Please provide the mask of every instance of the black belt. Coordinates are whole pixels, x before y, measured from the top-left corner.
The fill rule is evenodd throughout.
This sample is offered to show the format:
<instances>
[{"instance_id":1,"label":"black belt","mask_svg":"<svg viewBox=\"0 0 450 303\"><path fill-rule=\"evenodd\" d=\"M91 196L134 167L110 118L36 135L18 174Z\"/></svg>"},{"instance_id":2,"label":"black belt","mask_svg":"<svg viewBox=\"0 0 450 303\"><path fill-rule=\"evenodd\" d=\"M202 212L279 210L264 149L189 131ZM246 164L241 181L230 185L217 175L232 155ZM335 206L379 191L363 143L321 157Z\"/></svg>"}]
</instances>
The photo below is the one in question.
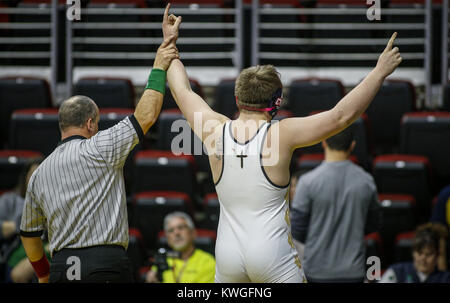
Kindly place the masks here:
<instances>
[{"instance_id":1,"label":"black belt","mask_svg":"<svg viewBox=\"0 0 450 303\"><path fill-rule=\"evenodd\" d=\"M108 244L106 245L98 245L86 247L78 248L64 248L53 253L53 257L61 253L67 253L80 252L78 253L93 251L100 252L98 251L109 250L107 251L114 250L120 250L124 252L126 252L125 248L123 246L115 244Z\"/></svg>"}]
</instances>

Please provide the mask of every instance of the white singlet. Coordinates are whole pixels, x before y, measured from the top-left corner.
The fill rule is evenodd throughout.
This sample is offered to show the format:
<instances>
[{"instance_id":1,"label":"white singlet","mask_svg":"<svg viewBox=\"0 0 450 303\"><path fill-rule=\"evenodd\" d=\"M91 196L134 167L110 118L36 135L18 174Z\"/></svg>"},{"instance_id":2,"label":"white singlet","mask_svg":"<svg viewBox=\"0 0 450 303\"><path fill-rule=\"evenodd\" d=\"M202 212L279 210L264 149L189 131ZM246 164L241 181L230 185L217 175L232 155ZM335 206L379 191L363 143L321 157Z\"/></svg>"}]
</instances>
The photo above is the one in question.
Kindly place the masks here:
<instances>
[{"instance_id":1,"label":"white singlet","mask_svg":"<svg viewBox=\"0 0 450 303\"><path fill-rule=\"evenodd\" d=\"M242 145L232 136L231 121L227 121L223 129L223 150L224 154L221 175L216 184L216 189L220 203L220 215L215 252L216 260L215 283L244 282L257 282L261 283L282 282L300 283L306 281L298 255L293 243L290 231L288 195L288 186L282 187L277 186L268 179L261 164L260 156L263 143L270 125L266 123L261 126L255 136Z\"/></svg>"}]
</instances>

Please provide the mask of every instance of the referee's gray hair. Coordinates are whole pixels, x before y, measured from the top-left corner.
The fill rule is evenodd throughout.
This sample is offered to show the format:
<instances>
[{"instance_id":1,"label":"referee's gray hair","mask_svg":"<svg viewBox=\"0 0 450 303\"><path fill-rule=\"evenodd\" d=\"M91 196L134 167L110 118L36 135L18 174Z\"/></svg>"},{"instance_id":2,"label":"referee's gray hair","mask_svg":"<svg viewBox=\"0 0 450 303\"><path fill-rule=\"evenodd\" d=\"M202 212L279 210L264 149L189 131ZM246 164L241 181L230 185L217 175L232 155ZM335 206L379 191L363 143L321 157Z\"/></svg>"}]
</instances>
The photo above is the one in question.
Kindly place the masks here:
<instances>
[{"instance_id":1,"label":"referee's gray hair","mask_svg":"<svg viewBox=\"0 0 450 303\"><path fill-rule=\"evenodd\" d=\"M59 126L62 132L69 127L82 127L90 117L94 121L97 117L97 107L94 101L90 98L86 96L76 95L64 101L61 105L58 114Z\"/></svg>"},{"instance_id":2,"label":"referee's gray hair","mask_svg":"<svg viewBox=\"0 0 450 303\"><path fill-rule=\"evenodd\" d=\"M170 213L164 217L164 230L167 231L167 226L169 222L172 218L177 217L183 218L186 222L188 226L191 230L195 229L195 227L192 218L187 214L183 212L177 211Z\"/></svg>"}]
</instances>

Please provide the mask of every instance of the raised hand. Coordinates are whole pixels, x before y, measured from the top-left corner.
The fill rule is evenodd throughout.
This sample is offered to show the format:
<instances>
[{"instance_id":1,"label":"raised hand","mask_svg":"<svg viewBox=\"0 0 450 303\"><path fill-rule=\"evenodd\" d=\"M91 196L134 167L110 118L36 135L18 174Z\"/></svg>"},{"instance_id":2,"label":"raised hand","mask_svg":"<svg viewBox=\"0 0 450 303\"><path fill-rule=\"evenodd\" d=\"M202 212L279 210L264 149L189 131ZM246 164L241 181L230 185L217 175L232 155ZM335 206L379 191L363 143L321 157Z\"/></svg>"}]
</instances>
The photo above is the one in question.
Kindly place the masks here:
<instances>
[{"instance_id":1,"label":"raised hand","mask_svg":"<svg viewBox=\"0 0 450 303\"><path fill-rule=\"evenodd\" d=\"M156 55L154 62L153 68L159 68L157 69L167 70L170 64L173 59L179 58L179 54L174 42L175 38L176 37L172 35L167 38L165 38L163 42L158 49Z\"/></svg>"},{"instance_id":2,"label":"raised hand","mask_svg":"<svg viewBox=\"0 0 450 303\"><path fill-rule=\"evenodd\" d=\"M178 37L178 30L182 19L181 16L176 17L176 16L172 14L169 16L170 3L168 3L165 9L164 15L163 18L162 27L164 40L171 36L174 36L174 41L173 41L175 44Z\"/></svg>"},{"instance_id":3,"label":"raised hand","mask_svg":"<svg viewBox=\"0 0 450 303\"><path fill-rule=\"evenodd\" d=\"M381 73L383 77L389 76L397 67L402 61L402 56L401 58L398 46L393 48L394 42L398 32L395 32L390 39L386 47L379 57L377 64L375 68Z\"/></svg>"}]
</instances>

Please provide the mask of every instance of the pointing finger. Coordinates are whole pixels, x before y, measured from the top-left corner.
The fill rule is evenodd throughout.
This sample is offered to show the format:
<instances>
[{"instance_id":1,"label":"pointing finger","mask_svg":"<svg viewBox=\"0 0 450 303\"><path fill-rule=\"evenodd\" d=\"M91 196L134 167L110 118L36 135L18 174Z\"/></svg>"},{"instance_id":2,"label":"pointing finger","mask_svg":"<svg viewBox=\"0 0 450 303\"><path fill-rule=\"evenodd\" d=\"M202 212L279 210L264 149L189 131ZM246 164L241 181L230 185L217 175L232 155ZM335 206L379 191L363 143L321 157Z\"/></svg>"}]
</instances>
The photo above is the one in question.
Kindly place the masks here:
<instances>
[{"instance_id":1,"label":"pointing finger","mask_svg":"<svg viewBox=\"0 0 450 303\"><path fill-rule=\"evenodd\" d=\"M397 32L394 32L387 45L385 51L388 51L392 49L393 45L394 42L397 36Z\"/></svg>"}]
</instances>

